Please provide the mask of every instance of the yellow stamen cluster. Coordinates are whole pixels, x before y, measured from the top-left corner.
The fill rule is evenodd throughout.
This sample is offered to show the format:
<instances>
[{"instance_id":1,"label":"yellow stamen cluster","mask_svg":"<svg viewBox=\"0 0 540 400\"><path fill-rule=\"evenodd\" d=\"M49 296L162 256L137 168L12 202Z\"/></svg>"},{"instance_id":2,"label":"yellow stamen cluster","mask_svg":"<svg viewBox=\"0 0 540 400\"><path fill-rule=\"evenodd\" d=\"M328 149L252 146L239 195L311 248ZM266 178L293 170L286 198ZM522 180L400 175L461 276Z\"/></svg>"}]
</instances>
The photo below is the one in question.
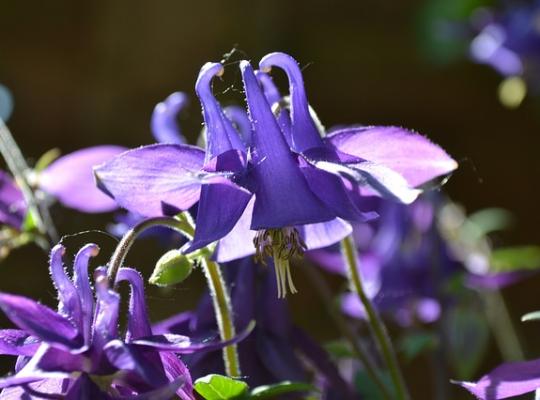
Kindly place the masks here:
<instances>
[{"instance_id":1,"label":"yellow stamen cluster","mask_svg":"<svg viewBox=\"0 0 540 400\"><path fill-rule=\"evenodd\" d=\"M266 265L266 258L273 258L276 274L276 278L278 293L278 298L285 298L287 293L287 289L292 293L298 293L292 280L289 263L290 259L296 255L301 256L306 249L306 245L295 228L282 228L280 229L271 229L259 231L254 240L254 244L256 248L255 261Z\"/></svg>"}]
</instances>

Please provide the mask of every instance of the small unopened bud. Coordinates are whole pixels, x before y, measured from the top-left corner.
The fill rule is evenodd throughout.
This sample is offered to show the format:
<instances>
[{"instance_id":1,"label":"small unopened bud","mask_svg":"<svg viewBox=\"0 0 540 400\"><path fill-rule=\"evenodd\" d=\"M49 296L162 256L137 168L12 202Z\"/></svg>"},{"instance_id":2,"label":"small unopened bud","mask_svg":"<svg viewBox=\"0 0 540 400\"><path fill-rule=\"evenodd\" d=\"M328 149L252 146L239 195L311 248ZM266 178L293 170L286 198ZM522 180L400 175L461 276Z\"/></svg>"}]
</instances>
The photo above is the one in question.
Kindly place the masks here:
<instances>
[{"instance_id":1,"label":"small unopened bud","mask_svg":"<svg viewBox=\"0 0 540 400\"><path fill-rule=\"evenodd\" d=\"M182 254L180 250L171 250L166 253L157 261L156 266L149 280L149 283L159 286L168 286L180 283L189 277L193 269L193 263L186 255Z\"/></svg>"}]
</instances>

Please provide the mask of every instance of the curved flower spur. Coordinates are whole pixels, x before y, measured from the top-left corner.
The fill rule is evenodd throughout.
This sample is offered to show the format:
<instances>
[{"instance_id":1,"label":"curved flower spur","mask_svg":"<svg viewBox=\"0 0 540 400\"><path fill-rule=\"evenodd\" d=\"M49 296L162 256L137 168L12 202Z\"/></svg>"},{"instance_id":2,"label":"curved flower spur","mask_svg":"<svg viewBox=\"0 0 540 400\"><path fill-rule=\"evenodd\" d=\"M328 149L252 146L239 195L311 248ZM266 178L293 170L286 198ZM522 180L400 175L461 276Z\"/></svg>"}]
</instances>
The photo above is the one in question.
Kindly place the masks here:
<instances>
[{"instance_id":1,"label":"curved flower spur","mask_svg":"<svg viewBox=\"0 0 540 400\"><path fill-rule=\"evenodd\" d=\"M339 131L324 139L320 135L310 114L300 71L294 59L282 53L273 53L263 59L261 66L265 71L272 65L282 67L289 76L291 105L283 116L274 117L268 91L261 88L262 72L256 73L247 61L240 62L240 66L251 124L251 136L247 146L224 113L211 90L212 77L224 73L220 63L207 63L200 72L196 88L203 110L207 140L206 152L189 145L163 144L143 147L127 152L96 168L95 172L100 187L126 209L147 216L171 214L186 210L199 201L195 237L184 251L190 252L218 241L215 256L218 261L226 261L255 253L260 261L270 254L275 260L278 282L278 296L285 296L288 287L295 292L289 269L289 259L292 255L338 242L352 231L347 221L363 222L377 215L362 210L363 196L375 194L408 203L412 202L421 191L413 187L450 172L458 165L443 150L418 134L394 127L351 128ZM256 247L246 246L245 240L255 238Z\"/></svg>"},{"instance_id":2,"label":"curved flower spur","mask_svg":"<svg viewBox=\"0 0 540 400\"><path fill-rule=\"evenodd\" d=\"M77 399L81 398L104 399L168 399L176 395L185 400L193 400L191 376L185 365L176 355L218 349L230 343L220 342L192 342L189 337L178 335L153 335L147 312L142 278L138 272L130 268L120 268L115 282L127 282L131 288L126 331L123 338L118 330L120 295L109 287L105 268L98 268L95 272L95 295L92 291L88 276L88 264L91 257L97 255L98 249L97 245L89 244L82 248L75 258L73 275L71 279L64 269L62 259L65 249L60 245L55 246L51 253L50 265L51 275L58 293L59 303L57 312L26 297L0 293L0 308L19 329L0 329L0 354L18 356L14 375L0 379L1 399L21 398L24 394L41 398L54 398ZM233 341L244 339L246 332Z\"/></svg>"}]
</instances>

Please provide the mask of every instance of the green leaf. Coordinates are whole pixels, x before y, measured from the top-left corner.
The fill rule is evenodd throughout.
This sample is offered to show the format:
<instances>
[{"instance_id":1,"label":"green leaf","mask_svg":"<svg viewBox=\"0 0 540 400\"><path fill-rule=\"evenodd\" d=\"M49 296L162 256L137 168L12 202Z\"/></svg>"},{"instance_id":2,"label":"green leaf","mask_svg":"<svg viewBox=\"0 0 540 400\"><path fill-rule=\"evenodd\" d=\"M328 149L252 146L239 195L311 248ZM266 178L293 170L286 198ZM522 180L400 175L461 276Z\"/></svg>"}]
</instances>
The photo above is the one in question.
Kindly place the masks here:
<instances>
[{"instance_id":1,"label":"green leaf","mask_svg":"<svg viewBox=\"0 0 540 400\"><path fill-rule=\"evenodd\" d=\"M422 331L418 331L405 334L401 339L399 343L399 349L403 352L405 357L407 361L411 361L419 355L427 351L434 349L438 345L438 340L436 335L430 332Z\"/></svg>"},{"instance_id":2,"label":"green leaf","mask_svg":"<svg viewBox=\"0 0 540 400\"><path fill-rule=\"evenodd\" d=\"M180 283L189 277L193 269L192 261L179 250L171 250L166 253L159 259L151 276L149 279L149 283L159 286L168 286Z\"/></svg>"},{"instance_id":3,"label":"green leaf","mask_svg":"<svg viewBox=\"0 0 540 400\"><path fill-rule=\"evenodd\" d=\"M470 215L465 222L464 229L467 229L472 237L468 238L471 240L477 240L490 233L503 230L508 228L512 225L513 217L509 211L501 208L488 208L486 209L480 210Z\"/></svg>"},{"instance_id":4,"label":"green leaf","mask_svg":"<svg viewBox=\"0 0 540 400\"><path fill-rule=\"evenodd\" d=\"M195 380L194 388L197 393L207 400L220 400L237 399L246 394L249 386L244 382L220 375L215 374L211 374Z\"/></svg>"},{"instance_id":5,"label":"green leaf","mask_svg":"<svg viewBox=\"0 0 540 400\"><path fill-rule=\"evenodd\" d=\"M475 309L468 304L461 304L450 311L444 321L446 331L448 335L448 352L451 364L455 371L454 373L459 380L466 380L471 378L479 366L484 356L489 344L490 332L487 321L482 311Z\"/></svg>"},{"instance_id":6,"label":"green leaf","mask_svg":"<svg viewBox=\"0 0 540 400\"><path fill-rule=\"evenodd\" d=\"M49 150L40 157L36 163L34 169L37 173L42 171L61 155L61 151L57 148L52 148L54 149Z\"/></svg>"},{"instance_id":7,"label":"green leaf","mask_svg":"<svg viewBox=\"0 0 540 400\"><path fill-rule=\"evenodd\" d=\"M36 219L33 213L29 210L28 210L24 218L22 229L23 232L33 232L38 230L37 223Z\"/></svg>"},{"instance_id":8,"label":"green leaf","mask_svg":"<svg viewBox=\"0 0 540 400\"><path fill-rule=\"evenodd\" d=\"M501 248L492 252L491 257L491 267L494 272L500 272L511 271L521 269L535 269L540 268L540 246L528 245L530 246L517 246Z\"/></svg>"},{"instance_id":9,"label":"green leaf","mask_svg":"<svg viewBox=\"0 0 540 400\"><path fill-rule=\"evenodd\" d=\"M379 388L376 383L372 380L367 372L363 370L361 370L355 375L354 382L356 389L361 396L362 400L383 400L386 398L381 392ZM393 390L393 386L391 377L387 371L381 371L380 376L384 384L389 390ZM396 398L394 395L390 398Z\"/></svg>"},{"instance_id":10,"label":"green leaf","mask_svg":"<svg viewBox=\"0 0 540 400\"><path fill-rule=\"evenodd\" d=\"M310 384L306 383L298 382L284 381L279 383L270 385L266 385L257 387L252 390L249 397L251 399L259 399L276 398L276 396L282 395L294 392L311 392L316 390L316 388Z\"/></svg>"},{"instance_id":11,"label":"green leaf","mask_svg":"<svg viewBox=\"0 0 540 400\"><path fill-rule=\"evenodd\" d=\"M338 359L345 358L354 358L355 356L351 349L349 344L339 340L335 340L327 343L324 346L325 349L329 354Z\"/></svg>"},{"instance_id":12,"label":"green leaf","mask_svg":"<svg viewBox=\"0 0 540 400\"><path fill-rule=\"evenodd\" d=\"M526 314L521 317L521 321L524 322L529 321L540 320L540 311L535 311Z\"/></svg>"}]
</instances>

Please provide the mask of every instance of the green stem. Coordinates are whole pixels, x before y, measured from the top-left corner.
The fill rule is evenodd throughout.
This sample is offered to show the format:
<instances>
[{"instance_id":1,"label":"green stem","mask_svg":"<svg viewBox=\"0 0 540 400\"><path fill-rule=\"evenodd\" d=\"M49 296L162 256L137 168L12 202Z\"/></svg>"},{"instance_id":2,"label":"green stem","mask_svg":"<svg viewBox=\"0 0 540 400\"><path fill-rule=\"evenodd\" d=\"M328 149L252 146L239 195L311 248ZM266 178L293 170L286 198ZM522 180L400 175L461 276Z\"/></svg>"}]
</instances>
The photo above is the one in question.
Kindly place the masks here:
<instances>
[{"instance_id":1,"label":"green stem","mask_svg":"<svg viewBox=\"0 0 540 400\"><path fill-rule=\"evenodd\" d=\"M404 400L410 399L391 341L385 326L365 292L363 288L361 278L358 270L358 266L356 250L352 237L350 235L341 241L343 255L348 272L348 277L351 288L359 297L365 309L372 332L377 342L385 362L389 370L395 389L397 399Z\"/></svg>"},{"instance_id":2,"label":"green stem","mask_svg":"<svg viewBox=\"0 0 540 400\"><path fill-rule=\"evenodd\" d=\"M8 167L15 178L16 182L23 194L29 212L35 220L39 232L48 236L52 244L58 241L58 236L48 209L46 206L37 201L33 190L28 182L28 177L31 171L24 158L9 129L0 117L0 152L5 160Z\"/></svg>"},{"instance_id":3,"label":"green stem","mask_svg":"<svg viewBox=\"0 0 540 400\"><path fill-rule=\"evenodd\" d=\"M518 336L512 321L504 298L499 290L483 291L482 296L486 305L486 311L488 322L491 326L496 342L505 361L515 361L524 360L525 356L520 344Z\"/></svg>"},{"instance_id":4,"label":"green stem","mask_svg":"<svg viewBox=\"0 0 540 400\"><path fill-rule=\"evenodd\" d=\"M222 341L227 341L233 339L236 334L232 316L230 299L225 282L221 273L220 266L210 259L205 257L202 261L202 266L206 276L213 302L214 310ZM236 345L229 345L223 349L223 355L225 366L226 375L233 377L240 377L241 373Z\"/></svg>"},{"instance_id":5,"label":"green stem","mask_svg":"<svg viewBox=\"0 0 540 400\"><path fill-rule=\"evenodd\" d=\"M369 355L364 349L357 339L355 334L345 319L333 300L330 289L318 269L302 266L315 288L321 297L329 315L332 319L338 329L344 337L350 344L353 354L363 365L367 373L371 379L378 387L384 399L391 399L391 396L385 384L377 372L376 366Z\"/></svg>"},{"instance_id":6,"label":"green stem","mask_svg":"<svg viewBox=\"0 0 540 400\"><path fill-rule=\"evenodd\" d=\"M118 271L123 264L127 254L138 236L147 229L157 226L164 226L170 228L179 232L191 240L194 234L194 223L187 213L183 213L179 218L165 217L158 217L145 220L138 224L125 234L116 248L109 263L108 270L108 274L109 282L113 285ZM236 334L232 316L232 312L229 294L218 264L211 260L209 256L203 255L201 258L201 264L204 271L213 301L214 310L220 335L222 341L228 341L234 338ZM236 345L228 345L223 350L224 363L227 375L234 377L238 377L241 375Z\"/></svg>"}]
</instances>

